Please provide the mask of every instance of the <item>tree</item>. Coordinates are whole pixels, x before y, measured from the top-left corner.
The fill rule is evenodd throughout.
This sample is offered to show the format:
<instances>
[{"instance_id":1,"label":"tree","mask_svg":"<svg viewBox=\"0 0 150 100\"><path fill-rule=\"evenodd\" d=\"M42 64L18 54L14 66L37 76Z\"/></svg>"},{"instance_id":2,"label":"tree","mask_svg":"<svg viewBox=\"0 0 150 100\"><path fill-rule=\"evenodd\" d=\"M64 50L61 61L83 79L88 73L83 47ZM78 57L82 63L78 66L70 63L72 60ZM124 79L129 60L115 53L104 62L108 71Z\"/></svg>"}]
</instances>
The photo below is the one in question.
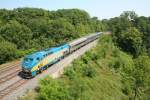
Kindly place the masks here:
<instances>
[{"instance_id":1,"label":"tree","mask_svg":"<svg viewBox=\"0 0 150 100\"><path fill-rule=\"evenodd\" d=\"M118 34L117 38L118 36L117 41L118 45L125 51L133 55L134 56L136 56L140 54L142 46L143 41L142 40L142 33L138 31L139 30L134 27L132 27L130 28L125 31L123 31L119 34Z\"/></svg>"},{"instance_id":2,"label":"tree","mask_svg":"<svg viewBox=\"0 0 150 100\"><path fill-rule=\"evenodd\" d=\"M75 29L72 24L70 24L66 19L60 18L62 19L53 20L50 25L49 28L50 28L49 31L49 37L54 39L55 41L60 42L61 41L62 42L69 41L70 40L78 37L78 34L75 34Z\"/></svg>"},{"instance_id":3,"label":"tree","mask_svg":"<svg viewBox=\"0 0 150 100\"><path fill-rule=\"evenodd\" d=\"M136 19L134 22L134 24L138 30L139 29L143 34L143 44L147 50L147 52L150 56L150 51L149 53L150 47L150 38L149 40L150 36L150 18L142 16L137 18Z\"/></svg>"},{"instance_id":4,"label":"tree","mask_svg":"<svg viewBox=\"0 0 150 100\"><path fill-rule=\"evenodd\" d=\"M38 99L41 100L68 100L69 91L67 89L64 84L54 80L53 79L49 77L45 77L44 79L40 80L40 86Z\"/></svg>"},{"instance_id":5,"label":"tree","mask_svg":"<svg viewBox=\"0 0 150 100\"><path fill-rule=\"evenodd\" d=\"M1 41L0 42L0 64L1 64L7 61L14 60L16 57L17 59L18 54L17 56L17 50L16 45L7 41L3 41L5 40Z\"/></svg>"},{"instance_id":6,"label":"tree","mask_svg":"<svg viewBox=\"0 0 150 100\"><path fill-rule=\"evenodd\" d=\"M119 16L122 17L123 17L129 20L130 21L134 21L136 17L137 19L138 15L133 11L125 11Z\"/></svg>"},{"instance_id":7,"label":"tree","mask_svg":"<svg viewBox=\"0 0 150 100\"><path fill-rule=\"evenodd\" d=\"M86 11L77 9L63 9L61 10L56 11L56 13L54 13L58 16L54 16L58 19L58 18L62 18L62 17L68 21L73 25L75 25L81 23L86 25L86 23L87 25L90 20L90 16Z\"/></svg>"},{"instance_id":8,"label":"tree","mask_svg":"<svg viewBox=\"0 0 150 100\"><path fill-rule=\"evenodd\" d=\"M24 49L28 47L28 46L27 44L32 37L32 34L30 29L24 25L22 25L16 21L11 21L5 25L4 26L0 28L0 34L7 40L17 45L17 48L22 49Z\"/></svg>"},{"instance_id":9,"label":"tree","mask_svg":"<svg viewBox=\"0 0 150 100\"><path fill-rule=\"evenodd\" d=\"M105 29L105 28L102 22L100 20L99 21L97 17L95 17L91 18L91 19L90 23L91 21L91 26L93 29L93 31L98 32L106 30Z\"/></svg>"},{"instance_id":10,"label":"tree","mask_svg":"<svg viewBox=\"0 0 150 100\"><path fill-rule=\"evenodd\" d=\"M150 98L148 93L150 92L148 92L150 89L150 78L149 80L150 76L150 59L149 57L145 55L143 55L139 56L136 60L135 58L135 69L133 73L133 77L135 78L134 91L135 91L134 94L134 100L136 100L138 98L139 100L143 100L142 99L145 98L144 100L149 100L149 98Z\"/></svg>"}]
</instances>

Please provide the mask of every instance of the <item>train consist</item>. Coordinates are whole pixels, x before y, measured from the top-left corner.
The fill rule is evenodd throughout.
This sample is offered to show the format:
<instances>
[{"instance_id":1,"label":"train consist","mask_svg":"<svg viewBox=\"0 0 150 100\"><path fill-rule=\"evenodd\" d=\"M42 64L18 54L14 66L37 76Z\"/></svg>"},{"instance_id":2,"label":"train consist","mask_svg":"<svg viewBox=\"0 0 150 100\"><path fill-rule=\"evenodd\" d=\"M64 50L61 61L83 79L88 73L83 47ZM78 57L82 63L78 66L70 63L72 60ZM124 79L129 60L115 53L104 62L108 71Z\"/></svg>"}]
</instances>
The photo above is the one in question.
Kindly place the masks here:
<instances>
[{"instance_id":1,"label":"train consist","mask_svg":"<svg viewBox=\"0 0 150 100\"><path fill-rule=\"evenodd\" d=\"M49 48L41 51L36 52L30 55L25 56L22 62L22 68L23 76L27 78L31 78L35 76L39 73L46 69L51 65L57 62L62 59L69 54L84 46L89 43L97 39L102 33L103 32L97 32L99 33L94 33L83 37L72 41L63 45L56 47Z\"/></svg>"}]
</instances>

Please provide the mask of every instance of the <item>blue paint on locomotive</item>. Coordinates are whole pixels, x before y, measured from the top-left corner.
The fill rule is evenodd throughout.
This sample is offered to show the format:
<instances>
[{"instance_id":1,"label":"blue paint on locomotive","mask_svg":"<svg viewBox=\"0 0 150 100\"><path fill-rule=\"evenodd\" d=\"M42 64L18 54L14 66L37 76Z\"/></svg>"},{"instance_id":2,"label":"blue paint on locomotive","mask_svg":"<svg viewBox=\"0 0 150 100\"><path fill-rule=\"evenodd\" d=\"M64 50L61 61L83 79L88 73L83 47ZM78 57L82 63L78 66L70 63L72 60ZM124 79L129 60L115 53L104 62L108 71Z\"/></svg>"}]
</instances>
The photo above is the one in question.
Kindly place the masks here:
<instances>
[{"instance_id":1,"label":"blue paint on locomotive","mask_svg":"<svg viewBox=\"0 0 150 100\"><path fill-rule=\"evenodd\" d=\"M39 52L34 53L30 55L27 55L24 59L22 63L22 67L27 70L31 70L33 66L35 66L38 62L39 61L35 59L40 58L41 59L45 56L42 56L46 54L47 53L43 51L39 51Z\"/></svg>"},{"instance_id":2,"label":"blue paint on locomotive","mask_svg":"<svg viewBox=\"0 0 150 100\"><path fill-rule=\"evenodd\" d=\"M67 44L57 47L54 47L43 50L48 54L51 53L49 54L57 52L65 48L68 48L68 50L70 46Z\"/></svg>"}]
</instances>

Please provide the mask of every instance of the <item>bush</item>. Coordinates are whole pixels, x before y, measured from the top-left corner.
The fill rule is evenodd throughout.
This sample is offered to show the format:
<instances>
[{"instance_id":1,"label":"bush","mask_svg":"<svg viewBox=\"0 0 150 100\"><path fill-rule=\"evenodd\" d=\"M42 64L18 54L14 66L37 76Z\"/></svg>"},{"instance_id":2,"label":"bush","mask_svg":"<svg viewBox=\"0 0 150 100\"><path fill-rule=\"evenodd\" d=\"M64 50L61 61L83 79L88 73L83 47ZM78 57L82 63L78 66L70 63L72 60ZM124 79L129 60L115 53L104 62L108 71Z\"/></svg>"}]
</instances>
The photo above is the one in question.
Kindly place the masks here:
<instances>
[{"instance_id":1,"label":"bush","mask_svg":"<svg viewBox=\"0 0 150 100\"><path fill-rule=\"evenodd\" d=\"M40 80L40 87L38 99L41 100L66 100L68 97L68 93L69 95L67 88L68 87L64 87L66 86L61 82L56 81L52 79L49 77L45 77L44 79Z\"/></svg>"},{"instance_id":2,"label":"bush","mask_svg":"<svg viewBox=\"0 0 150 100\"><path fill-rule=\"evenodd\" d=\"M96 74L96 72L94 68L90 67L84 67L83 72L84 70L83 75L91 78L95 76Z\"/></svg>"},{"instance_id":3,"label":"bush","mask_svg":"<svg viewBox=\"0 0 150 100\"><path fill-rule=\"evenodd\" d=\"M69 79L73 79L76 78L77 75L76 74L73 68L71 67L70 67L65 70L64 75L66 75Z\"/></svg>"},{"instance_id":4,"label":"bush","mask_svg":"<svg viewBox=\"0 0 150 100\"><path fill-rule=\"evenodd\" d=\"M17 52L17 48L15 44L5 41L1 41L0 44L0 64L1 64L8 61L16 59L18 57Z\"/></svg>"}]
</instances>

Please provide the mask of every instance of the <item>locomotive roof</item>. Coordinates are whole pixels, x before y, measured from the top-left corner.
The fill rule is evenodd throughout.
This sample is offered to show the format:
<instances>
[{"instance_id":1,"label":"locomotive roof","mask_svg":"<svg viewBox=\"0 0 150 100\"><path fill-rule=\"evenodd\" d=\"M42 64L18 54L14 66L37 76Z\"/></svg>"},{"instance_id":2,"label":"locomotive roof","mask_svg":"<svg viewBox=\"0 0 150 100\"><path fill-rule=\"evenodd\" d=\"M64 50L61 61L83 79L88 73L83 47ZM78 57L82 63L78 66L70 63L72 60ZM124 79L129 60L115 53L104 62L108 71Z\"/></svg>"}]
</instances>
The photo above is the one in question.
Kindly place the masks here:
<instances>
[{"instance_id":1,"label":"locomotive roof","mask_svg":"<svg viewBox=\"0 0 150 100\"><path fill-rule=\"evenodd\" d=\"M69 41L69 45L72 45L70 46L75 45L85 40L90 37L100 34L100 32L96 33L92 33L80 38L74 40L70 42Z\"/></svg>"},{"instance_id":2,"label":"locomotive roof","mask_svg":"<svg viewBox=\"0 0 150 100\"><path fill-rule=\"evenodd\" d=\"M44 52L49 53L53 53L58 51L64 48L69 48L69 45L67 44L65 44L58 47L54 47L50 48L44 50Z\"/></svg>"},{"instance_id":3,"label":"locomotive roof","mask_svg":"<svg viewBox=\"0 0 150 100\"><path fill-rule=\"evenodd\" d=\"M77 44L87 39L83 37L82 38L76 39L68 43L68 44L72 46L73 45Z\"/></svg>"},{"instance_id":4,"label":"locomotive roof","mask_svg":"<svg viewBox=\"0 0 150 100\"><path fill-rule=\"evenodd\" d=\"M69 48L69 45L67 44L63 45L62 46L49 48L41 51L36 52L30 55L25 56L31 58L41 57L47 54L49 54L59 51L64 48Z\"/></svg>"},{"instance_id":5,"label":"locomotive roof","mask_svg":"<svg viewBox=\"0 0 150 100\"><path fill-rule=\"evenodd\" d=\"M43 51L38 51L40 52L36 52L32 54L27 56L27 57L32 58L41 57L47 53Z\"/></svg>"}]
</instances>

